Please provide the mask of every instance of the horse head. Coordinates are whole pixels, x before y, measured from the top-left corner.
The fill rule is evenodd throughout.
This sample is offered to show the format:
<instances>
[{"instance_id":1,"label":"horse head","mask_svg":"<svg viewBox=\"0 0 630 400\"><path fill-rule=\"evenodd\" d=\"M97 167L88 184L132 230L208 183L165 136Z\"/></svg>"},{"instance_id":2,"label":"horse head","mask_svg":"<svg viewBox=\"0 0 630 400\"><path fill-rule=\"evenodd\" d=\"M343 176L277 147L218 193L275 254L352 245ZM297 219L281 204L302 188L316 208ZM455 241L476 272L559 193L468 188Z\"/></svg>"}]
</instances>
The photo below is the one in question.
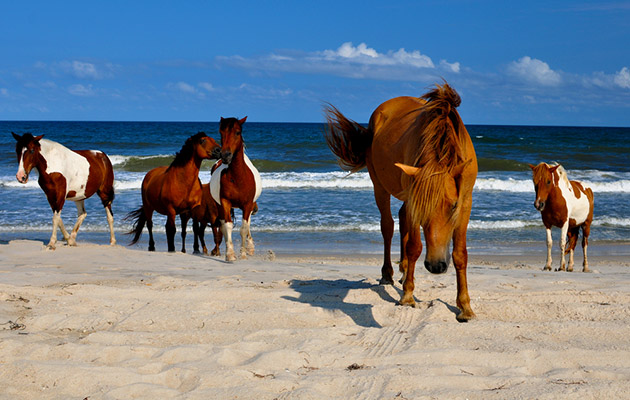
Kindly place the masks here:
<instances>
[{"instance_id":1,"label":"horse head","mask_svg":"<svg viewBox=\"0 0 630 400\"><path fill-rule=\"evenodd\" d=\"M470 165L473 160L469 159L448 170L427 174L425 169L399 163L395 164L407 175L412 179L409 189L407 216L410 226L422 226L425 238L427 250L424 264L429 273L440 274L446 272L450 261L449 246L454 230L460 222L458 217L463 201L461 188L464 170ZM422 196L423 193L429 193L429 196Z\"/></svg>"},{"instance_id":2,"label":"horse head","mask_svg":"<svg viewBox=\"0 0 630 400\"><path fill-rule=\"evenodd\" d=\"M39 142L43 137L45 135L40 135L35 137L30 133L26 133L21 136L12 132L13 137L16 139L16 153L19 166L18 171L16 174L16 178L19 182L24 184L28 182L30 171L40 163L40 154L41 146Z\"/></svg>"},{"instance_id":3,"label":"horse head","mask_svg":"<svg viewBox=\"0 0 630 400\"><path fill-rule=\"evenodd\" d=\"M247 116L239 120L235 118L225 118L221 117L219 130L221 137L221 159L225 165L229 165L235 153L242 151L244 144L242 136L242 125L246 122Z\"/></svg>"},{"instance_id":4,"label":"horse head","mask_svg":"<svg viewBox=\"0 0 630 400\"><path fill-rule=\"evenodd\" d=\"M202 159L221 159L221 146L212 138L207 136L202 131L197 135L202 134L199 139L195 148L198 157Z\"/></svg>"},{"instance_id":5,"label":"horse head","mask_svg":"<svg viewBox=\"0 0 630 400\"><path fill-rule=\"evenodd\" d=\"M549 195L551 191L559 182L559 177L557 170L561 165L550 166L545 163L541 163L536 166L529 164L529 165L533 172L533 179L536 195L536 199L534 203L535 208L539 211L543 211Z\"/></svg>"}]
</instances>

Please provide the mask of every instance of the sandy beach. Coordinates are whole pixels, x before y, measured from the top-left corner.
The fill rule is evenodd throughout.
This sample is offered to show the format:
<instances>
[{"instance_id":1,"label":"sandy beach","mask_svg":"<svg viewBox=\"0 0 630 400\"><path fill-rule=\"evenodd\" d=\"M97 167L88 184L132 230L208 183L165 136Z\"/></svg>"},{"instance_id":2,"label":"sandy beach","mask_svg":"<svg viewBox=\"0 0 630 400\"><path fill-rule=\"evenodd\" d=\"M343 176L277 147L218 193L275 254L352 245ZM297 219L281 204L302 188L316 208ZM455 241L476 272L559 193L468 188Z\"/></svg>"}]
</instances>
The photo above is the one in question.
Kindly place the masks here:
<instances>
[{"instance_id":1,"label":"sandy beach","mask_svg":"<svg viewBox=\"0 0 630 400\"><path fill-rule=\"evenodd\" d=\"M477 320L464 324L456 322L454 269L444 275L431 275L422 268L416 271L416 309L396 306L402 288L379 285L380 256L342 257L338 256L258 254L248 260L229 264L220 259L183 254L151 253L118 246L87 244L49 251L38 241L12 241L0 247L0 398L23 399L394 399L613 399L630 398L630 259L626 257L628 244L619 245L618 251L589 257L592 273L543 272L544 255L473 255L469 263L469 288ZM581 255L578 251L576 270L581 270Z\"/></svg>"}]
</instances>

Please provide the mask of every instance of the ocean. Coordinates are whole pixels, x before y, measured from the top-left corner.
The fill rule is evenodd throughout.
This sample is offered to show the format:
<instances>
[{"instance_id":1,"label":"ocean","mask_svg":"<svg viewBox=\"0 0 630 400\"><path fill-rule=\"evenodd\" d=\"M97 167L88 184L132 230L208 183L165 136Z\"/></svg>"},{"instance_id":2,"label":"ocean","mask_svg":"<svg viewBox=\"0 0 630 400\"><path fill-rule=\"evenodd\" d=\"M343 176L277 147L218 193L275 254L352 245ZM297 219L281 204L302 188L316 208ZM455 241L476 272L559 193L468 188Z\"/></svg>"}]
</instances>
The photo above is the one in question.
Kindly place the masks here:
<instances>
[{"instance_id":1,"label":"ocean","mask_svg":"<svg viewBox=\"0 0 630 400\"><path fill-rule=\"evenodd\" d=\"M597 246L630 240L630 128L467 125L479 160L479 173L473 195L473 207L468 233L469 253L507 253L529 249L545 252L545 231L538 211L533 208L534 192L529 164L556 161L565 167L570 179L583 181L593 188L595 199L594 221L591 232L589 252L597 251ZM247 154L261 173L263 185L258 214L252 217L252 232L259 254L271 250L278 253L382 254L382 242L379 225L380 216L373 199L372 185L366 170L350 175L340 169L323 138L324 125L319 123L264 123L246 122L243 132ZM72 149L98 149L108 154L114 165L116 198L113 204L117 241L126 246L130 239L124 233L132 227L121 218L141 205L140 186L145 173L156 166L168 165L188 137L202 130L219 141L218 122L71 122L49 121L0 121L0 244L16 239L27 239L48 242L52 225L52 214L34 171L26 185L18 183L15 177L17 166L14 140L10 132L41 134ZM105 212L95 195L86 201L87 217L79 233L78 242L106 244L109 239ZM164 217L156 214L154 218L157 251L165 251ZM65 225L71 227L76 219L76 207L71 201L65 205L62 214ZM205 161L199 176L204 183L209 181L211 163ZM148 236L146 230L135 248L147 249ZM392 209L395 220L401 203L393 200ZM192 229L189 224L187 248L192 251ZM557 253L559 230L554 230L554 249ZM240 246L240 236L235 228L235 246ZM395 235L393 250L397 254L399 237ZM176 248L182 247L178 229ZM211 241L209 228L205 238ZM581 249L576 260L581 263Z\"/></svg>"}]
</instances>

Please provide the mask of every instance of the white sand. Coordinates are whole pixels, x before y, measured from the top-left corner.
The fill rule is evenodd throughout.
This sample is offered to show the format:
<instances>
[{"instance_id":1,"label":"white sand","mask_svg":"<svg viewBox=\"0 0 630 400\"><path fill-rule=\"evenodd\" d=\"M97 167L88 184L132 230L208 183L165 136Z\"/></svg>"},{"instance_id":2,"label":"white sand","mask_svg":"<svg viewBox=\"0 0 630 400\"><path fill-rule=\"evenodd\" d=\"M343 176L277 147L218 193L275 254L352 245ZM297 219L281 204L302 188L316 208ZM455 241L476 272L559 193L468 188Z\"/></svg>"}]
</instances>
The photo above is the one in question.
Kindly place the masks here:
<instances>
[{"instance_id":1,"label":"white sand","mask_svg":"<svg viewBox=\"0 0 630 400\"><path fill-rule=\"evenodd\" d=\"M39 242L19 241L0 246L0 398L18 399L346 399L566 399L630 399L630 264L611 257L590 257L592 273L542 272L543 257L498 258L478 256L471 260L468 275L473 308L479 319L462 325L455 320L455 279L452 267L446 275L434 276L420 268L416 273L416 309L396 306L401 287L379 286L380 262L376 257L352 260L314 256L268 260L264 255L229 265L218 259L179 254L152 253L124 248L84 244L47 252Z\"/></svg>"}]
</instances>

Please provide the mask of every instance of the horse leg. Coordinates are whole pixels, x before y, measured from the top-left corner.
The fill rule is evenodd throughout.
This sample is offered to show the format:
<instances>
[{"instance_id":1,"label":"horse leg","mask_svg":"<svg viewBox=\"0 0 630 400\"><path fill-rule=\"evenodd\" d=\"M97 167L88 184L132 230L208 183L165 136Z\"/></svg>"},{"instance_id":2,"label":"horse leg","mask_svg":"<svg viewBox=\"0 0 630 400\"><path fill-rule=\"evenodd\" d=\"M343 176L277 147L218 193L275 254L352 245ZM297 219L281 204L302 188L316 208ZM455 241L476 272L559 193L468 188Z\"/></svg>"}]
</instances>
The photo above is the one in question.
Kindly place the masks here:
<instances>
[{"instance_id":1,"label":"horse leg","mask_svg":"<svg viewBox=\"0 0 630 400\"><path fill-rule=\"evenodd\" d=\"M383 265L381 269L382 276L379 282L381 284L394 284L393 275L393 269L391 261L391 245L394 229L394 221L391 215L390 196L387 192L378 182L373 180L374 186L374 193L376 204L380 212L381 216L380 224L384 245Z\"/></svg>"},{"instance_id":2,"label":"horse leg","mask_svg":"<svg viewBox=\"0 0 630 400\"><path fill-rule=\"evenodd\" d=\"M467 206L460 211L460 223L454 231L453 240L453 251L452 258L456 270L457 292L457 297L456 304L460 311L456 318L459 322L465 322L477 317L470 306L470 299L467 284L467 266L468 258L466 242L467 227L472 205L472 200Z\"/></svg>"},{"instance_id":3,"label":"horse leg","mask_svg":"<svg viewBox=\"0 0 630 400\"><path fill-rule=\"evenodd\" d=\"M240 231L241 235L241 259L246 259L248 255L250 256L254 255L255 247L253 239L251 235L250 226L251 211L252 206L244 208L246 209L243 212L243 218L241 227Z\"/></svg>"},{"instance_id":4,"label":"horse leg","mask_svg":"<svg viewBox=\"0 0 630 400\"><path fill-rule=\"evenodd\" d=\"M69 246L77 246L76 239L77 235L80 227L87 215L84 205L84 200L80 200L75 202L77 210L77 220L72 230L70 237L67 242Z\"/></svg>"},{"instance_id":5,"label":"horse leg","mask_svg":"<svg viewBox=\"0 0 630 400\"><path fill-rule=\"evenodd\" d=\"M221 229L219 228L214 224L211 225L211 226L213 233L213 235L215 246L211 253L211 255L216 256L220 256L220 245L222 241L223 237L223 235Z\"/></svg>"},{"instance_id":6,"label":"horse leg","mask_svg":"<svg viewBox=\"0 0 630 400\"><path fill-rule=\"evenodd\" d=\"M564 224L561 229L560 245L561 257L561 265L559 269L556 271L565 271L566 269L566 264L565 253L566 243L568 228L569 223L567 218L567 220Z\"/></svg>"},{"instance_id":7,"label":"horse leg","mask_svg":"<svg viewBox=\"0 0 630 400\"><path fill-rule=\"evenodd\" d=\"M167 248L168 252L175 252L175 245L174 240L176 232L175 219L176 216L174 212L172 212L167 215L167 220L165 226L166 233L167 239Z\"/></svg>"},{"instance_id":8,"label":"horse leg","mask_svg":"<svg viewBox=\"0 0 630 400\"><path fill-rule=\"evenodd\" d=\"M420 229L418 225L417 227L410 227L408 231L408 240L405 247L405 257L407 261L407 269L405 274L405 278L403 282L403 295L399 304L415 307L415 301L413 296L413 292L415 288L414 280L415 266L416 262L421 254L422 248Z\"/></svg>"},{"instance_id":9,"label":"horse leg","mask_svg":"<svg viewBox=\"0 0 630 400\"><path fill-rule=\"evenodd\" d=\"M589 272L587 255L588 239L588 238L590 234L590 221L587 220L582 226L582 231L583 237L582 244L584 260L583 261L583 272Z\"/></svg>"},{"instance_id":10,"label":"horse leg","mask_svg":"<svg viewBox=\"0 0 630 400\"><path fill-rule=\"evenodd\" d=\"M200 225L196 218L193 218L192 226L194 238L193 243L193 254L200 254L199 249L199 242L201 238L200 237L199 233L200 229L199 225Z\"/></svg>"},{"instance_id":11,"label":"horse leg","mask_svg":"<svg viewBox=\"0 0 630 400\"><path fill-rule=\"evenodd\" d=\"M53 220L52 218L53 223L52 234L49 242L47 246L47 248L51 250L55 250L56 248L55 243L56 245L57 239L57 230L61 221L60 211L53 211Z\"/></svg>"},{"instance_id":12,"label":"horse leg","mask_svg":"<svg viewBox=\"0 0 630 400\"><path fill-rule=\"evenodd\" d=\"M149 244L148 251L155 251L155 244L153 236L152 227L153 229L153 224L152 220L153 210L146 210L145 208L146 225L149 235Z\"/></svg>"},{"instance_id":13,"label":"horse leg","mask_svg":"<svg viewBox=\"0 0 630 400\"><path fill-rule=\"evenodd\" d=\"M110 245L113 245L112 246L116 244L116 241L114 231L114 222L113 213L111 209L111 204L105 207L107 218L108 223L110 230Z\"/></svg>"},{"instance_id":14,"label":"horse leg","mask_svg":"<svg viewBox=\"0 0 630 400\"><path fill-rule=\"evenodd\" d=\"M552 238L551 228L546 228L546 235L547 253L546 264L544 268L544 270L551 270L552 260L552 255L551 255L553 239Z\"/></svg>"},{"instance_id":15,"label":"horse leg","mask_svg":"<svg viewBox=\"0 0 630 400\"><path fill-rule=\"evenodd\" d=\"M181 215L180 213L181 229L182 247L181 251L182 253L186 253L185 242L186 237L187 233L186 234L188 219L189 221L190 217L187 213L182 213ZM193 225L193 229L194 231L194 227Z\"/></svg>"},{"instance_id":16,"label":"horse leg","mask_svg":"<svg viewBox=\"0 0 630 400\"><path fill-rule=\"evenodd\" d=\"M232 237L233 223L221 220L221 227L222 233L225 238L226 248L226 261L231 262L235 261L236 259L233 246Z\"/></svg>"},{"instance_id":17,"label":"horse leg","mask_svg":"<svg viewBox=\"0 0 630 400\"><path fill-rule=\"evenodd\" d=\"M399 270L402 274L401 278L399 281L401 284L405 281L407 270L408 261L407 261L405 249L409 238L408 235L408 226L406 208L406 203L403 203L398 213L399 217L400 235L400 256L401 258L399 266Z\"/></svg>"}]
</instances>

